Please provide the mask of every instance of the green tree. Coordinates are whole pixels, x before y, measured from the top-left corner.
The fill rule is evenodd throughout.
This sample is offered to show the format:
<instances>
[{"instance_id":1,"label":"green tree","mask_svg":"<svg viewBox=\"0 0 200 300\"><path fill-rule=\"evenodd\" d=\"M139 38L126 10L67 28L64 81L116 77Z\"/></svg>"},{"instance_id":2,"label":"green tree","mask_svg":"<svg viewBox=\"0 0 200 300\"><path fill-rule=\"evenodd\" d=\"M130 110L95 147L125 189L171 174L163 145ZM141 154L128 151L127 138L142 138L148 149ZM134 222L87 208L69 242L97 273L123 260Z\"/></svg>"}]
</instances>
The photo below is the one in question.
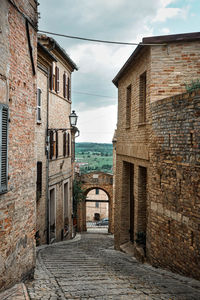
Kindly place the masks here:
<instances>
[{"instance_id":1,"label":"green tree","mask_svg":"<svg viewBox=\"0 0 200 300\"><path fill-rule=\"evenodd\" d=\"M77 211L78 205L79 203L84 201L86 200L86 196L83 189L82 190L82 185L81 181L80 181L76 179L75 179L73 183L73 211L74 217L77 217Z\"/></svg>"}]
</instances>

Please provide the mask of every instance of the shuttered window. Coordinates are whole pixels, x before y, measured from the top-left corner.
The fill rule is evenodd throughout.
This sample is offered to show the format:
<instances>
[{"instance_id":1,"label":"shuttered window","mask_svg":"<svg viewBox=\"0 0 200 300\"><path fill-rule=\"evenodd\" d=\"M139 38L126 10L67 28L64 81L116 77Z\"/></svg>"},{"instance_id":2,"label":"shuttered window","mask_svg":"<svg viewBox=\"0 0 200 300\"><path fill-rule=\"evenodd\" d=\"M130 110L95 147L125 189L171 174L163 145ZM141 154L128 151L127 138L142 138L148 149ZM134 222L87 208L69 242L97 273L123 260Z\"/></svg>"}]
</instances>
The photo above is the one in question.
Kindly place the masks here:
<instances>
[{"instance_id":1,"label":"shuttered window","mask_svg":"<svg viewBox=\"0 0 200 300\"><path fill-rule=\"evenodd\" d=\"M59 152L58 154L59 149L58 144L58 131L56 131L56 157L57 159Z\"/></svg>"},{"instance_id":2,"label":"shuttered window","mask_svg":"<svg viewBox=\"0 0 200 300\"><path fill-rule=\"evenodd\" d=\"M8 108L6 105L2 104L0 104L0 193L3 193L7 191L8 175Z\"/></svg>"},{"instance_id":3,"label":"shuttered window","mask_svg":"<svg viewBox=\"0 0 200 300\"><path fill-rule=\"evenodd\" d=\"M130 84L127 88L126 95L126 127L127 129L130 128L131 122L131 86Z\"/></svg>"},{"instance_id":4,"label":"shuttered window","mask_svg":"<svg viewBox=\"0 0 200 300\"><path fill-rule=\"evenodd\" d=\"M70 156L70 135L68 132L67 137L67 156Z\"/></svg>"},{"instance_id":5,"label":"shuttered window","mask_svg":"<svg viewBox=\"0 0 200 300\"><path fill-rule=\"evenodd\" d=\"M67 151L66 146L67 135L65 131L63 134L63 155L65 158L66 154L66 149Z\"/></svg>"},{"instance_id":6,"label":"shuttered window","mask_svg":"<svg viewBox=\"0 0 200 300\"><path fill-rule=\"evenodd\" d=\"M37 188L37 200L39 200L42 194L42 162L38 161L37 164L37 180L36 184Z\"/></svg>"},{"instance_id":7,"label":"shuttered window","mask_svg":"<svg viewBox=\"0 0 200 300\"><path fill-rule=\"evenodd\" d=\"M70 79L68 76L67 83L67 99L70 100L71 98L71 84Z\"/></svg>"},{"instance_id":8,"label":"shuttered window","mask_svg":"<svg viewBox=\"0 0 200 300\"><path fill-rule=\"evenodd\" d=\"M55 90L58 94L59 90L59 69L56 65L55 70Z\"/></svg>"},{"instance_id":9,"label":"shuttered window","mask_svg":"<svg viewBox=\"0 0 200 300\"><path fill-rule=\"evenodd\" d=\"M42 93L40 88L38 88L37 91L37 122L40 123L41 123L41 95Z\"/></svg>"},{"instance_id":10,"label":"shuttered window","mask_svg":"<svg viewBox=\"0 0 200 300\"><path fill-rule=\"evenodd\" d=\"M53 66L51 66L50 69L49 83L49 86L50 90L53 90L53 79L54 81L53 74Z\"/></svg>"},{"instance_id":11,"label":"shuttered window","mask_svg":"<svg viewBox=\"0 0 200 300\"><path fill-rule=\"evenodd\" d=\"M68 91L68 79L66 73L64 73L63 76L63 97L65 98L69 98L67 97Z\"/></svg>"},{"instance_id":12,"label":"shuttered window","mask_svg":"<svg viewBox=\"0 0 200 300\"><path fill-rule=\"evenodd\" d=\"M146 72L145 72L140 76L139 89L139 123L145 123L146 121Z\"/></svg>"},{"instance_id":13,"label":"shuttered window","mask_svg":"<svg viewBox=\"0 0 200 300\"><path fill-rule=\"evenodd\" d=\"M52 159L54 155L54 132L52 131L50 131L50 159Z\"/></svg>"}]
</instances>

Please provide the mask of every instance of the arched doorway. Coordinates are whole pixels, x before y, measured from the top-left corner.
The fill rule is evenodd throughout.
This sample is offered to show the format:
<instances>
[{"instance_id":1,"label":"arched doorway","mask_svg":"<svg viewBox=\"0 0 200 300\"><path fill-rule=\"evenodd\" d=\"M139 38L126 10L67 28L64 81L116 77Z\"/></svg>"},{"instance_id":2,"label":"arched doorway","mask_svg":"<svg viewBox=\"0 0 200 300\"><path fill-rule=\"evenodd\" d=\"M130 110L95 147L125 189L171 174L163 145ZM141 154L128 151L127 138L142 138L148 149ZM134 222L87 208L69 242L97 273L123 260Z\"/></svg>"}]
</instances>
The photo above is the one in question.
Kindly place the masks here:
<instances>
[{"instance_id":1,"label":"arched doorway","mask_svg":"<svg viewBox=\"0 0 200 300\"><path fill-rule=\"evenodd\" d=\"M104 232L108 232L109 222L109 198L105 191L102 191L104 190L98 188L94 188L89 191L86 198L86 228L88 232L98 232L102 233Z\"/></svg>"},{"instance_id":2,"label":"arched doorway","mask_svg":"<svg viewBox=\"0 0 200 300\"><path fill-rule=\"evenodd\" d=\"M105 192L107 196L108 210L108 220L109 218L108 231L109 233L113 233L114 229L114 219L113 198L113 176L114 175L101 172L91 172L93 173L82 174L79 178L82 184L82 188L87 196L90 191L98 189L101 190ZM86 205L88 201L87 200L85 201L80 203L78 207L78 209L77 228L79 232L86 231L87 231L87 220L86 222L87 216ZM96 201L91 201L94 202L98 202ZM93 200L95 199L90 199Z\"/></svg>"}]
</instances>

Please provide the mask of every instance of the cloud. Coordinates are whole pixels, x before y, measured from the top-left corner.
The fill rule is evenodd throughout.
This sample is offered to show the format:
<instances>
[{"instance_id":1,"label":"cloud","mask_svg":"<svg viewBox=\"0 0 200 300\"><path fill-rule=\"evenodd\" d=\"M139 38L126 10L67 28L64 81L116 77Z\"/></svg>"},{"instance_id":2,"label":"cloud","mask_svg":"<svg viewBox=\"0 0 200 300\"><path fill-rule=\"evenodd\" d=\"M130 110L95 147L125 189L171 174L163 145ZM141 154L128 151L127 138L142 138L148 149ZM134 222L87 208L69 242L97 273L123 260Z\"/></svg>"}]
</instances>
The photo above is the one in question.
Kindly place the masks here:
<instances>
[{"instance_id":1,"label":"cloud","mask_svg":"<svg viewBox=\"0 0 200 300\"><path fill-rule=\"evenodd\" d=\"M168 19L176 17L179 18L186 18L187 12L187 8L172 8L162 7L164 8L160 8L157 12L157 14L153 20L153 22L164 22Z\"/></svg>"},{"instance_id":2,"label":"cloud","mask_svg":"<svg viewBox=\"0 0 200 300\"><path fill-rule=\"evenodd\" d=\"M82 112L81 110L77 110L78 120L78 127L81 128L80 136L77 140L77 142L81 142L85 141L92 142L100 142L111 143L114 133L115 128L116 130L117 116L117 112L116 105L110 105L112 106L102 107L94 110L92 109Z\"/></svg>"},{"instance_id":3,"label":"cloud","mask_svg":"<svg viewBox=\"0 0 200 300\"><path fill-rule=\"evenodd\" d=\"M160 31L162 34L167 35L170 33L170 29L165 27L166 28L161 28Z\"/></svg>"},{"instance_id":4,"label":"cloud","mask_svg":"<svg viewBox=\"0 0 200 300\"><path fill-rule=\"evenodd\" d=\"M70 35L106 40L130 42L140 42L144 36L151 36L155 34L169 34L171 29L168 25L169 20L183 20L188 14L188 8L184 1L172 0L96 0L41 0L39 10L41 13L41 18L39 24L39 29ZM111 139L108 133L103 134L103 132L113 131L115 126L116 121L108 116L113 116L112 111L116 111L117 101L117 88L112 84L112 80L134 50L135 46L127 46L100 44L69 39L58 37L54 37L58 42L66 51L78 66L79 70L72 75L72 97L73 107L80 115L79 122L79 127L81 131L81 135L80 140L91 141L92 138L99 141L105 136L104 141L107 140L107 135ZM84 120L89 120L92 114L92 119L89 123L90 128L83 124ZM91 132L91 128L99 134L90 133L86 134L86 132ZM107 129L100 128L106 124ZM81 94L78 92L83 92L88 94ZM111 126L111 121L115 123Z\"/></svg>"}]
</instances>

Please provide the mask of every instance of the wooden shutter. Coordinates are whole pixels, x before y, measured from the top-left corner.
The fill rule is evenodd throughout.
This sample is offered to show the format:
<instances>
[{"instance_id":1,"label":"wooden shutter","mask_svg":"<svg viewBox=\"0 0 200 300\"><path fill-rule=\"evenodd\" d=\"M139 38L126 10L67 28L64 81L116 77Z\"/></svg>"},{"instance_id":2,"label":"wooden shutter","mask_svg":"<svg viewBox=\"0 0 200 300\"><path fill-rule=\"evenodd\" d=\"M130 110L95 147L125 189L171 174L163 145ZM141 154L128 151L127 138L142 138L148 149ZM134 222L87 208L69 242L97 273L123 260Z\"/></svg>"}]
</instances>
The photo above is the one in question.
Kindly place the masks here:
<instances>
[{"instance_id":1,"label":"wooden shutter","mask_svg":"<svg viewBox=\"0 0 200 300\"><path fill-rule=\"evenodd\" d=\"M59 69L56 65L55 70L55 90L58 94L59 90Z\"/></svg>"},{"instance_id":2,"label":"wooden shutter","mask_svg":"<svg viewBox=\"0 0 200 300\"><path fill-rule=\"evenodd\" d=\"M63 77L63 97L66 98L66 75L64 72Z\"/></svg>"},{"instance_id":3,"label":"wooden shutter","mask_svg":"<svg viewBox=\"0 0 200 300\"><path fill-rule=\"evenodd\" d=\"M59 148L58 147L58 131L56 131L56 159L58 156L58 152Z\"/></svg>"},{"instance_id":4,"label":"wooden shutter","mask_svg":"<svg viewBox=\"0 0 200 300\"><path fill-rule=\"evenodd\" d=\"M63 137L63 156L66 156L66 132L64 132Z\"/></svg>"},{"instance_id":5,"label":"wooden shutter","mask_svg":"<svg viewBox=\"0 0 200 300\"><path fill-rule=\"evenodd\" d=\"M52 130L50 132L50 159L52 159L54 154L54 134Z\"/></svg>"},{"instance_id":6,"label":"wooden shutter","mask_svg":"<svg viewBox=\"0 0 200 300\"><path fill-rule=\"evenodd\" d=\"M0 193L3 193L7 191L8 175L8 108L6 105L0 104Z\"/></svg>"},{"instance_id":7,"label":"wooden shutter","mask_svg":"<svg viewBox=\"0 0 200 300\"><path fill-rule=\"evenodd\" d=\"M37 180L36 184L37 188L37 200L39 200L40 196L41 198L42 190L42 162L38 161L40 162L37 162Z\"/></svg>"},{"instance_id":8,"label":"wooden shutter","mask_svg":"<svg viewBox=\"0 0 200 300\"><path fill-rule=\"evenodd\" d=\"M70 79L68 76L67 85L67 97L69 101L71 98L71 86Z\"/></svg>"},{"instance_id":9,"label":"wooden shutter","mask_svg":"<svg viewBox=\"0 0 200 300\"><path fill-rule=\"evenodd\" d=\"M50 69L49 84L50 91L51 90L53 90L53 66L51 66Z\"/></svg>"},{"instance_id":10,"label":"wooden shutter","mask_svg":"<svg viewBox=\"0 0 200 300\"><path fill-rule=\"evenodd\" d=\"M68 132L67 137L67 155L70 156L70 135Z\"/></svg>"}]
</instances>

